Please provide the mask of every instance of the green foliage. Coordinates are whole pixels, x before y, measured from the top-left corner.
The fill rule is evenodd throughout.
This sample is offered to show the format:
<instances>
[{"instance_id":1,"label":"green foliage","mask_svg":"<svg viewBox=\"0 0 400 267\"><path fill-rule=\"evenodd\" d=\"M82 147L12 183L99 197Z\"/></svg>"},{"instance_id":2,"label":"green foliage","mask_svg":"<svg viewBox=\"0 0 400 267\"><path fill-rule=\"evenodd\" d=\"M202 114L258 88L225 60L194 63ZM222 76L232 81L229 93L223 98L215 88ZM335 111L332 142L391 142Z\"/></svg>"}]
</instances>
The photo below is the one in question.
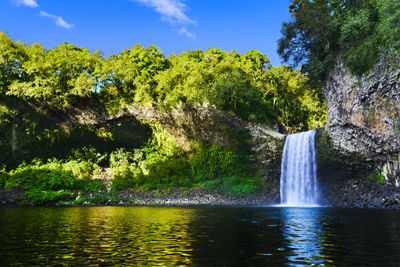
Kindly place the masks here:
<instances>
[{"instance_id":1,"label":"green foliage","mask_svg":"<svg viewBox=\"0 0 400 267\"><path fill-rule=\"evenodd\" d=\"M381 170L375 170L369 175L369 179L373 180L374 181L378 184L380 184L384 183L385 179L384 175L383 175Z\"/></svg>"},{"instance_id":2,"label":"green foliage","mask_svg":"<svg viewBox=\"0 0 400 267\"><path fill-rule=\"evenodd\" d=\"M146 48L137 44L131 50L127 49L123 50L117 55L111 55L108 59L101 62L101 68L97 69L96 75L100 77L98 85L102 98L101 99L112 112L117 112L120 108L132 103L139 103L146 106L150 106L154 103L156 98L155 89L157 82L154 78L154 76L168 68L169 62L158 48L154 46Z\"/></svg>"},{"instance_id":3,"label":"green foliage","mask_svg":"<svg viewBox=\"0 0 400 267\"><path fill-rule=\"evenodd\" d=\"M7 34L0 32L0 151L0 166L6 166L0 173L0 187L23 189L31 201L38 203L68 201L79 191L85 193L103 191L107 188L102 181L94 179L97 175L112 179L112 189L116 191L134 187L148 189L176 187L190 187L198 183L232 194L249 194L258 186L255 178L239 178L254 176L249 164L248 136L237 129L219 129L233 142L225 148L208 144L199 144L200 140L190 140L190 145L184 151L173 137L160 125L153 122L135 120L132 116L117 116L112 120L104 122L100 119L114 113L132 111L132 106L147 106L160 113L178 108L209 106L273 127L277 126L285 133L319 126L325 121L324 100L307 82L307 77L289 67L272 68L267 57L255 49L240 55L237 51L228 52L217 48L190 51L170 55L167 59L156 46L144 47L139 44L105 59L99 51L93 53L84 48L65 43L51 49L45 49L38 43L29 45L13 41ZM95 122L79 123L87 116L93 119L92 113L98 115ZM92 200L97 203L103 203L103 199Z\"/></svg>"},{"instance_id":4,"label":"green foliage","mask_svg":"<svg viewBox=\"0 0 400 267\"><path fill-rule=\"evenodd\" d=\"M196 153L191 157L190 163L194 182L201 183L203 187L209 190L221 193L236 195L248 195L256 192L256 191L261 185L261 181L249 167L248 155L242 150L231 150L215 146L202 144L198 149Z\"/></svg>"},{"instance_id":5,"label":"green foliage","mask_svg":"<svg viewBox=\"0 0 400 267\"><path fill-rule=\"evenodd\" d=\"M71 172L64 171L59 164L52 162L47 164L43 164L40 162L35 162L34 165L20 165L17 169L10 171L10 177L6 183L6 188L16 187L20 187L24 189L30 189L37 188L45 190L47 189L52 190L70 189L74 189L75 185L76 179Z\"/></svg>"},{"instance_id":6,"label":"green foliage","mask_svg":"<svg viewBox=\"0 0 400 267\"><path fill-rule=\"evenodd\" d=\"M193 106L206 104L214 106L221 110L233 112L246 119L252 114L258 113L259 120L265 122L269 121L268 107L263 105L257 85L262 86L262 75L265 71L269 60L265 55L253 50L243 55L239 55L236 51L228 52L218 49L210 49L205 52L198 50L185 53L174 54L170 56L171 67L155 77L158 83L156 90L158 97L158 101L161 106L168 109L181 105Z\"/></svg>"},{"instance_id":7,"label":"green foliage","mask_svg":"<svg viewBox=\"0 0 400 267\"><path fill-rule=\"evenodd\" d=\"M20 80L14 80L9 87L9 94L24 98L42 101L48 101L58 105L64 106L68 104L77 97L89 97L95 89L96 80L93 74L98 63L100 55L92 54L85 48L81 48L70 44L64 43L52 49L46 50L37 42L30 46L26 46L24 50L26 59L20 63L24 78Z\"/></svg>"},{"instance_id":8,"label":"green foliage","mask_svg":"<svg viewBox=\"0 0 400 267\"><path fill-rule=\"evenodd\" d=\"M7 93L8 87L13 81L17 81L21 80L23 76L23 72L21 68L21 62L25 61L24 45L20 43L15 42L4 32L0 31L0 95Z\"/></svg>"},{"instance_id":9,"label":"green foliage","mask_svg":"<svg viewBox=\"0 0 400 267\"><path fill-rule=\"evenodd\" d=\"M255 178L245 178L237 176L232 176L228 177L221 177L217 179L213 180L207 181L203 184L203 187L209 190L221 193L229 194L234 195L249 195L255 193L261 184L261 179Z\"/></svg>"},{"instance_id":10,"label":"green foliage","mask_svg":"<svg viewBox=\"0 0 400 267\"><path fill-rule=\"evenodd\" d=\"M113 188L117 190L121 190L127 188L132 187L142 182L143 173L139 167L138 164L142 158L142 154L140 151L130 152L122 148L110 154L110 162L111 176L113 180Z\"/></svg>"},{"instance_id":11,"label":"green foliage","mask_svg":"<svg viewBox=\"0 0 400 267\"><path fill-rule=\"evenodd\" d=\"M153 46L146 48L136 44L130 52L130 56L131 62L137 66L137 71L139 76L143 76L148 78L152 77L161 71L165 70L168 66L169 63L164 56L160 50L157 47Z\"/></svg>"},{"instance_id":12,"label":"green foliage","mask_svg":"<svg viewBox=\"0 0 400 267\"><path fill-rule=\"evenodd\" d=\"M321 92L310 86L307 77L302 75L299 71L294 70L290 67L286 66L274 67L267 70L265 75L269 77L262 91L264 101L271 107L271 111L286 131L291 132L295 132L308 129L313 129L321 127L326 123L326 118L325 101Z\"/></svg>"},{"instance_id":13,"label":"green foliage","mask_svg":"<svg viewBox=\"0 0 400 267\"><path fill-rule=\"evenodd\" d=\"M101 100L106 104L108 109L114 113L118 111L120 106L123 106L133 101L135 95L137 74L136 67L130 60L130 49L125 49L116 55L112 54L105 60L101 62L101 67L97 69L96 75L98 75L101 82L97 85L100 89Z\"/></svg>"},{"instance_id":14,"label":"green foliage","mask_svg":"<svg viewBox=\"0 0 400 267\"><path fill-rule=\"evenodd\" d=\"M5 164L8 170L16 167L24 161L29 162L35 158L40 158L44 160L55 157L64 159L70 157L70 159L82 158L86 152L81 151L87 149L97 150L93 153L103 156L96 164L100 166L104 166L108 164L108 158L107 154L121 147L131 149L145 146L151 134L151 128L136 120L131 117L125 116L117 118L108 122L91 126L80 125L70 121L69 113L65 111L61 111L45 105L35 102L29 102L13 96L6 96L0 99L0 148L3 152L0 155L0 160L1 164ZM92 159L82 160L83 161L94 161ZM80 153L76 153L79 149Z\"/></svg>"},{"instance_id":15,"label":"green foliage","mask_svg":"<svg viewBox=\"0 0 400 267\"><path fill-rule=\"evenodd\" d=\"M237 151L232 151L219 147L213 146L201 145L198 150L192 157L190 163L193 177L196 182L202 182L214 179L221 176L231 176L236 174L240 174L244 171L246 162L243 154L241 154Z\"/></svg>"},{"instance_id":16,"label":"green foliage","mask_svg":"<svg viewBox=\"0 0 400 267\"><path fill-rule=\"evenodd\" d=\"M152 124L153 132L153 137L147 147L131 151L121 149L111 154L110 159L111 174L113 178L113 189L117 190L121 190L133 187L141 187L147 189L152 189L170 187L189 187L196 183L202 183L206 181L215 179L222 176L231 177L244 175L248 169L248 159L245 151L236 149L230 150L215 146L203 144L198 147L189 158L183 154L181 150L177 145L175 139L171 137L168 133L157 124Z\"/></svg>"},{"instance_id":17,"label":"green foliage","mask_svg":"<svg viewBox=\"0 0 400 267\"><path fill-rule=\"evenodd\" d=\"M380 12L381 21L377 28L379 32L382 36L383 42L385 45L387 50L395 53L399 54L400 46L400 2L396 0L379 0L378 5Z\"/></svg>"},{"instance_id":18,"label":"green foliage","mask_svg":"<svg viewBox=\"0 0 400 267\"><path fill-rule=\"evenodd\" d=\"M114 152L110 156L110 161L111 175L113 179L113 189L120 190L136 186L142 186L149 189L160 188L167 186L190 186L189 171L188 161L176 143L175 139L170 136L159 124L150 124L153 130L153 135L147 146L141 149L137 149L133 151L128 151L122 148Z\"/></svg>"},{"instance_id":19,"label":"green foliage","mask_svg":"<svg viewBox=\"0 0 400 267\"><path fill-rule=\"evenodd\" d=\"M173 54L167 59L157 47L151 46L146 48L140 45L136 45L106 59L98 51L93 53L84 48L65 43L51 49L46 50L38 43L27 45L12 41L4 32L0 35L0 47L2 54L0 61L1 80L4 85L0 94L18 97L16 101L25 103L29 106L45 107L43 113L50 106L53 113L58 111L65 112L74 112L74 106L89 105L103 112L105 106L109 112L116 113L127 106L133 104L171 109L184 105L192 106L211 105L221 110L234 113L245 119L254 118L258 121L272 126L278 124L284 128L292 127L292 121L277 112L276 99L285 104L278 107L290 110L292 103L283 99L281 92L288 92L292 89L282 86L272 98L265 94L266 86L276 83L285 84L286 80L278 81L270 76L271 68L267 56L254 49L241 55L235 51L228 52L215 48L205 51L197 50L184 53ZM300 116L307 117L306 113L311 113L317 118L323 107L320 97L315 97L304 106L302 100L298 104L304 112ZM9 105L0 109L4 114L0 120L10 120L12 112ZM98 137L106 137L113 138L116 132L98 131ZM292 80L297 79L299 85L308 89L301 74L296 74ZM44 128L49 131L48 136L60 135L51 131L57 130L54 126ZM287 71L287 75L292 75L294 71L287 68L280 71ZM38 133L35 127L29 131ZM293 125L295 131L299 125ZM36 119L35 126L40 125ZM302 128L308 128L304 123ZM40 139L43 133L39 133Z\"/></svg>"},{"instance_id":20,"label":"green foliage","mask_svg":"<svg viewBox=\"0 0 400 267\"><path fill-rule=\"evenodd\" d=\"M55 203L61 201L67 201L71 200L75 197L75 193L68 191L61 190L57 191L51 190L44 191L40 189L34 189L26 191L26 195L28 199L37 204Z\"/></svg>"},{"instance_id":21,"label":"green foliage","mask_svg":"<svg viewBox=\"0 0 400 267\"><path fill-rule=\"evenodd\" d=\"M3 169L1 170L0 171L0 189L4 188L7 180L9 179L9 174Z\"/></svg>"},{"instance_id":22,"label":"green foliage","mask_svg":"<svg viewBox=\"0 0 400 267\"><path fill-rule=\"evenodd\" d=\"M400 48L400 31L398 25L400 25L400 6L399 1L393 0L318 0L314 1L304 0L292 0L289 10L292 15L293 21L283 24L281 32L283 36L279 41L279 53L287 63L291 61L294 65L303 64L302 70L310 75L313 81L324 81L329 71L335 63L338 56L341 56L346 66L350 68L353 74L361 75L369 71L379 60L380 55L390 52L397 52Z\"/></svg>"},{"instance_id":23,"label":"green foliage","mask_svg":"<svg viewBox=\"0 0 400 267\"><path fill-rule=\"evenodd\" d=\"M73 158L74 158L79 161L86 161L96 164L102 161L106 156L107 155L103 155L96 150L95 148L91 147L84 147L80 149L73 150Z\"/></svg>"},{"instance_id":24,"label":"green foliage","mask_svg":"<svg viewBox=\"0 0 400 267\"><path fill-rule=\"evenodd\" d=\"M80 191L86 193L97 192L106 190L106 186L103 182L102 180L96 179L91 179L87 177L86 177L82 179L78 179L76 182L76 188Z\"/></svg>"},{"instance_id":25,"label":"green foliage","mask_svg":"<svg viewBox=\"0 0 400 267\"><path fill-rule=\"evenodd\" d=\"M86 166L82 166L79 161L63 162L55 160L51 160L44 164L41 160L32 161L32 164L23 164L8 173L2 170L1 177L5 180L5 189L18 188L23 189L30 200L37 203L55 202L61 200L67 200L73 197L75 193L71 192L78 190L85 192L96 192L100 190L104 190L105 186L101 180L91 179L87 176L85 176Z\"/></svg>"}]
</instances>

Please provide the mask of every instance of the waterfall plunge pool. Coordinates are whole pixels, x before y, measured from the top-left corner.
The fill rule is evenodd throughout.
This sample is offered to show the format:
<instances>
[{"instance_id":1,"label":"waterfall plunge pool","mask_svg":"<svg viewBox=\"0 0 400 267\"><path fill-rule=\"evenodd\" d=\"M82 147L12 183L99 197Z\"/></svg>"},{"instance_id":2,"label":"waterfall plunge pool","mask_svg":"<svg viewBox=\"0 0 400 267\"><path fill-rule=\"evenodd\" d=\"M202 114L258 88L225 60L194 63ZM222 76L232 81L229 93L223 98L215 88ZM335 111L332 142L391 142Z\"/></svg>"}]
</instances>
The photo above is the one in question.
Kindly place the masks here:
<instances>
[{"instance_id":1,"label":"waterfall plunge pool","mask_svg":"<svg viewBox=\"0 0 400 267\"><path fill-rule=\"evenodd\" d=\"M281 204L268 207L71 207L0 208L0 266L19 265L98 265L111 266L115 265L142 266L236 266L303 265L364 266L368 265L393 266L400 262L400 210L346 209L323 208L319 206L319 193L316 172L314 130L287 136L282 160L281 191Z\"/></svg>"},{"instance_id":2,"label":"waterfall plunge pool","mask_svg":"<svg viewBox=\"0 0 400 267\"><path fill-rule=\"evenodd\" d=\"M400 261L400 210L355 209L267 207L110 207L42 207L20 208L2 207L0 211L0 266L21 265L27 266L36 265L61 265L74 266L78 265L125 266L177 266L181 265L196 266L258 266L295 265L362 266L370 265L387 266L396 266Z\"/></svg>"}]
</instances>

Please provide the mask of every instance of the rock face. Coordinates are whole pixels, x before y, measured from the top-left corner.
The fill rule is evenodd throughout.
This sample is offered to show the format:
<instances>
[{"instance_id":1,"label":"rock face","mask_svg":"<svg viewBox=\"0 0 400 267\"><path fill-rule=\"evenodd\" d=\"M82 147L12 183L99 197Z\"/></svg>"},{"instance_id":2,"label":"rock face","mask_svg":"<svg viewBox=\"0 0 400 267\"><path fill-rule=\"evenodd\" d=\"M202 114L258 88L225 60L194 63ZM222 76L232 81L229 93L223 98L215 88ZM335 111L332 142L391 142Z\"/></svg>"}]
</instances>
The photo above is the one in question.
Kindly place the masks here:
<instances>
[{"instance_id":1,"label":"rock face","mask_svg":"<svg viewBox=\"0 0 400 267\"><path fill-rule=\"evenodd\" d=\"M183 152L191 154L193 147L199 143L209 144L228 149L240 150L249 159L248 172L262 176L264 189L249 197L237 197L208 192L190 192L194 195L178 194L166 197L148 197L139 195L126 198L139 200L135 204L230 204L246 204L275 203L279 202L279 183L281 159L285 136L253 121L245 120L231 113L221 111L211 106L182 107L168 111L147 107L131 105L116 114L99 113L89 108L75 109L68 114L69 118L61 118L59 123L66 127L78 126L85 129L91 139L102 137L109 133L125 147L133 144L145 144L150 137L152 129L149 125L154 124L162 127L176 142ZM14 204L24 200L24 194L16 195L13 191L0 191L0 205ZM111 183L110 167L99 166L94 174L96 178L103 180L107 185ZM109 145L114 142L103 142ZM81 140L84 135L80 134Z\"/></svg>"},{"instance_id":2,"label":"rock face","mask_svg":"<svg viewBox=\"0 0 400 267\"><path fill-rule=\"evenodd\" d=\"M327 109L328 117L325 129L321 129L317 137L318 161L318 173L324 193L324 203L331 206L352 207L387 207L400 208L400 69L400 57L389 56L383 59L369 74L362 77L355 77L339 62L330 74L325 86L324 91L327 102Z\"/></svg>"},{"instance_id":3,"label":"rock face","mask_svg":"<svg viewBox=\"0 0 400 267\"><path fill-rule=\"evenodd\" d=\"M352 178L344 181L340 181L330 187L329 190L326 190L324 195L323 204L333 207L366 208L387 208L400 209L400 188L386 183L377 183L376 181L363 177L361 178Z\"/></svg>"},{"instance_id":4,"label":"rock face","mask_svg":"<svg viewBox=\"0 0 400 267\"><path fill-rule=\"evenodd\" d=\"M180 108L169 112L163 112L148 108L136 106L132 106L127 108L126 112L139 120L149 120L160 123L177 141L181 148L187 151L190 150L190 140L195 140L223 147L235 147L241 149L249 149L249 156L252 163L252 168L258 172L263 178L265 184L270 192L274 196L270 196L275 202L279 202L279 184L281 160L284 143L285 135L269 129L262 125L252 122L244 120L233 114L220 111L213 107Z\"/></svg>"},{"instance_id":5,"label":"rock face","mask_svg":"<svg viewBox=\"0 0 400 267\"><path fill-rule=\"evenodd\" d=\"M400 168L399 164L400 150L400 57L391 56L385 58L367 75L360 78L352 76L339 62L331 73L324 89L327 105L328 116L326 130L330 137L334 148L346 154L358 155L375 168L380 170L387 183L400 187Z\"/></svg>"},{"instance_id":6,"label":"rock face","mask_svg":"<svg viewBox=\"0 0 400 267\"><path fill-rule=\"evenodd\" d=\"M221 111L211 106L183 107L168 111L164 111L148 107L133 105L127 107L116 115L100 116L98 114L86 112L84 117L77 117L75 120L83 124L88 124L95 128L99 124L104 125L122 118L146 122L151 122L160 124L176 141L179 146L186 152L190 152L193 141L205 143L227 148L233 148L245 150L249 157L252 170L256 171L263 179L268 197L268 201L279 202L279 185L281 161L282 153L285 139L285 135L267 128L263 125L258 124L252 121L244 120L233 114Z\"/></svg>"},{"instance_id":7,"label":"rock face","mask_svg":"<svg viewBox=\"0 0 400 267\"><path fill-rule=\"evenodd\" d=\"M277 193L274 198L276 203L280 201L279 189L280 187L281 160L286 136L280 133L266 129L260 125L250 123L245 126L249 130L250 138L250 146L252 151L253 159L254 164L255 162L255 167L264 178L264 180L269 186L277 188L276 193Z\"/></svg>"}]
</instances>

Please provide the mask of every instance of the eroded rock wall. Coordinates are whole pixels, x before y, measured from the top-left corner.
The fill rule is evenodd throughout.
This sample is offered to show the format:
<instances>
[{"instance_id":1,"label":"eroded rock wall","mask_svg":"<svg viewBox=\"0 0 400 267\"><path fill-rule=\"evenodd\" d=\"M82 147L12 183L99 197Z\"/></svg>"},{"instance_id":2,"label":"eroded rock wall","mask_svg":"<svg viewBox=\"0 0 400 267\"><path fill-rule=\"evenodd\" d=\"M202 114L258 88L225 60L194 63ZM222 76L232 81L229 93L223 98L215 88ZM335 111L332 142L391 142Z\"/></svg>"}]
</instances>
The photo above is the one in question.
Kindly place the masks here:
<instances>
[{"instance_id":1,"label":"eroded rock wall","mask_svg":"<svg viewBox=\"0 0 400 267\"><path fill-rule=\"evenodd\" d=\"M250 161L252 170L256 171L262 177L271 201L279 202L279 187L281 160L285 138L285 135L272 130L265 126L251 121L245 120L231 113L221 111L212 106L182 107L167 111L135 105L131 105L122 110L118 114L108 115L87 112L83 112L74 119L82 124L88 124L93 127L99 124L105 124L122 118L136 120L143 122L151 122L160 124L170 135L174 137L178 145L186 152L191 152L193 141L210 144L226 148L235 148L246 150Z\"/></svg>"},{"instance_id":2,"label":"eroded rock wall","mask_svg":"<svg viewBox=\"0 0 400 267\"><path fill-rule=\"evenodd\" d=\"M362 77L355 77L339 62L328 78L324 91L327 102L328 119L325 130L329 134L333 147L344 154L359 156L379 170L388 184L400 186L400 164L399 160L400 154L400 57L389 56L383 59L369 74Z\"/></svg>"}]
</instances>

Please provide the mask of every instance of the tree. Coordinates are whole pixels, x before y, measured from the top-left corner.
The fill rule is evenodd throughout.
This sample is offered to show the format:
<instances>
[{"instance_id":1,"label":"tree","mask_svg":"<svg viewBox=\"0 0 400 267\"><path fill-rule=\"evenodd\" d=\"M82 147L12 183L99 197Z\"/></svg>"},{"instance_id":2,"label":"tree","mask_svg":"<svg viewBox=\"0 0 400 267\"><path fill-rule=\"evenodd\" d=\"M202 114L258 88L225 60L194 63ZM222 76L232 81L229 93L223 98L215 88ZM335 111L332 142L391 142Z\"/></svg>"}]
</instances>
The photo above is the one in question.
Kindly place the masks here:
<instances>
[{"instance_id":1,"label":"tree","mask_svg":"<svg viewBox=\"0 0 400 267\"><path fill-rule=\"evenodd\" d=\"M38 43L34 43L33 45L24 47L27 58L21 65L21 69L25 74L24 78L20 80L14 80L10 86L8 94L14 95L22 98L49 101L47 102L62 106L68 105L73 99L88 97L96 90L96 79L93 74L100 59L100 55L92 55L89 50L75 46L71 44L64 43L52 49L46 50Z\"/></svg>"},{"instance_id":2,"label":"tree","mask_svg":"<svg viewBox=\"0 0 400 267\"><path fill-rule=\"evenodd\" d=\"M263 75L265 70L271 66L270 61L267 56L263 54L256 50L250 50L240 57L241 65L241 67L250 77L257 85L258 86L262 86L263 80Z\"/></svg>"},{"instance_id":3,"label":"tree","mask_svg":"<svg viewBox=\"0 0 400 267\"><path fill-rule=\"evenodd\" d=\"M146 48L139 45L135 45L130 52L130 58L132 62L136 67L136 78L137 92L135 96L135 101L147 105L152 104L157 101L157 96L155 92L155 87L157 86L157 82L154 78L157 74L169 68L169 63L163 54L157 47L153 46Z\"/></svg>"},{"instance_id":4,"label":"tree","mask_svg":"<svg viewBox=\"0 0 400 267\"><path fill-rule=\"evenodd\" d=\"M283 36L278 42L278 52L286 62L290 62L294 66L302 65L302 71L309 74L311 79L318 83L323 82L339 56L353 74L361 75L369 71L380 60L380 55L399 48L400 32L398 25L400 18L400 7L398 1L384 0L292 0L289 10L292 15L292 21L283 24L281 32Z\"/></svg>"},{"instance_id":5,"label":"tree","mask_svg":"<svg viewBox=\"0 0 400 267\"><path fill-rule=\"evenodd\" d=\"M137 87L136 80L138 73L137 66L130 60L130 49L125 49L118 54L112 54L105 60L103 60L97 69L95 75L99 77L99 81L98 86L100 90L101 99L107 104L109 108L115 111L118 111L119 107L134 102Z\"/></svg>"},{"instance_id":6,"label":"tree","mask_svg":"<svg viewBox=\"0 0 400 267\"><path fill-rule=\"evenodd\" d=\"M8 91L10 84L14 81L21 80L25 75L21 65L26 59L26 55L24 49L24 45L20 43L15 42L4 32L0 31L0 94L4 94Z\"/></svg>"},{"instance_id":7,"label":"tree","mask_svg":"<svg viewBox=\"0 0 400 267\"><path fill-rule=\"evenodd\" d=\"M394 0L379 0L379 6L381 14L381 22L378 28L383 37L383 39L387 45L387 50L395 53L399 53L400 49L400 1Z\"/></svg>"},{"instance_id":8,"label":"tree","mask_svg":"<svg viewBox=\"0 0 400 267\"><path fill-rule=\"evenodd\" d=\"M267 81L262 91L264 100L271 110L275 117L285 129L281 129L288 132L296 132L302 130L319 128L323 126L326 122L326 118L325 101L320 91L310 86L308 78L297 71L288 66L282 66L278 67L272 67L266 71Z\"/></svg>"}]
</instances>

